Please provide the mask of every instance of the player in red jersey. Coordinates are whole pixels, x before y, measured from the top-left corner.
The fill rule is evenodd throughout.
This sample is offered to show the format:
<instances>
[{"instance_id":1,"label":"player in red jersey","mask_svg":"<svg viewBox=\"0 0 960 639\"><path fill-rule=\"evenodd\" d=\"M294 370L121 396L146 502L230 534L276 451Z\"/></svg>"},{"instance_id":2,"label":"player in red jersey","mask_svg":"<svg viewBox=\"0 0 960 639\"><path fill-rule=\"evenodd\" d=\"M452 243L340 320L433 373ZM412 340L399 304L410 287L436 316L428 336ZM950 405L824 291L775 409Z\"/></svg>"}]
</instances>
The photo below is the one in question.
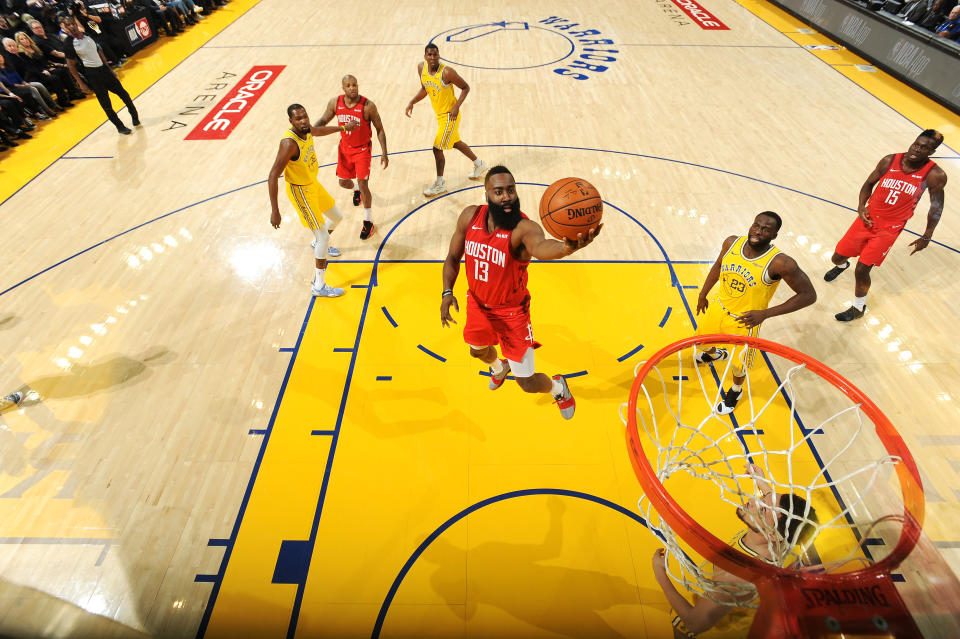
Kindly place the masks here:
<instances>
[{"instance_id":1,"label":"player in red jersey","mask_svg":"<svg viewBox=\"0 0 960 639\"><path fill-rule=\"evenodd\" d=\"M838 321L847 322L862 317L866 309L866 297L871 284L870 270L881 264L907 222L912 216L924 190L929 189L930 202L925 233L909 245L913 247L911 255L926 248L940 219L944 203L944 190L948 177L929 157L943 140L943 134L929 128L920 134L906 153L886 155L878 164L861 188L859 196L858 217L838 243L831 259L835 265L823 278L830 283L849 267L849 257L859 256L855 271L855 299L852 307L834 316Z\"/></svg>"},{"instance_id":2,"label":"player in red jersey","mask_svg":"<svg viewBox=\"0 0 960 639\"><path fill-rule=\"evenodd\" d=\"M372 195L369 189L368 182L370 175L372 156L372 138L371 123L377 131L377 137L382 151L380 160L382 168L386 169L389 163L385 131L377 108L373 102L359 94L358 81L353 75L346 75L342 80L343 94L330 100L326 110L315 126L323 126L335 117L341 128L341 140L338 149L338 162L336 171L341 187L353 191L353 205L358 206L362 200L364 208L364 220L360 235L361 240L368 239L374 227L372 215ZM359 128L348 132L344 127L350 122L358 122Z\"/></svg>"},{"instance_id":3,"label":"player in red jersey","mask_svg":"<svg viewBox=\"0 0 960 639\"><path fill-rule=\"evenodd\" d=\"M450 307L460 310L452 289L459 273L461 259L466 254L465 266L468 280L467 319L463 334L473 356L490 365L490 390L498 389L511 370L522 390L531 393L551 393L565 419L573 418L575 402L564 378L535 372L534 349L540 346L534 339L530 317L530 296L527 286L527 267L531 258L553 260L562 258L590 244L601 229L601 225L576 241L546 239L540 225L528 219L521 211L514 178L506 167L496 165L485 175L486 206L467 206L459 217L443 268L443 288L440 312L443 327L456 322L451 315ZM499 360L496 349L498 343L504 358Z\"/></svg>"}]
</instances>

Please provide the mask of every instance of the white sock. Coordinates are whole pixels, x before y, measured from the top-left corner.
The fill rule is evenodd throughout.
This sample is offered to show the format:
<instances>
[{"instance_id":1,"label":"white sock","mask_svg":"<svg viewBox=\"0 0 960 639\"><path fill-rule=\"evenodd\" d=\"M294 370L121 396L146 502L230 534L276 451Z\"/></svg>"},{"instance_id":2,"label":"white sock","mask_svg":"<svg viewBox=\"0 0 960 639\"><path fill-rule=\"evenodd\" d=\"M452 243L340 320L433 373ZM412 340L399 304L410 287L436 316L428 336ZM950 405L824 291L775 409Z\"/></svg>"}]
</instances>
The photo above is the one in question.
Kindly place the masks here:
<instances>
[{"instance_id":1,"label":"white sock","mask_svg":"<svg viewBox=\"0 0 960 639\"><path fill-rule=\"evenodd\" d=\"M478 158L474 161L474 165L477 167L481 166L482 162L483 161L479 158Z\"/></svg>"},{"instance_id":2,"label":"white sock","mask_svg":"<svg viewBox=\"0 0 960 639\"><path fill-rule=\"evenodd\" d=\"M733 383L732 387L731 385L730 391L734 392L738 392L742 390L742 384Z\"/></svg>"},{"instance_id":3,"label":"white sock","mask_svg":"<svg viewBox=\"0 0 960 639\"><path fill-rule=\"evenodd\" d=\"M325 284L325 269L315 268L315 278L314 283L317 288L322 288Z\"/></svg>"},{"instance_id":4,"label":"white sock","mask_svg":"<svg viewBox=\"0 0 960 639\"><path fill-rule=\"evenodd\" d=\"M435 183L435 184L440 185L444 184L444 180L443 176L437 176Z\"/></svg>"},{"instance_id":5,"label":"white sock","mask_svg":"<svg viewBox=\"0 0 960 639\"><path fill-rule=\"evenodd\" d=\"M502 373L505 368L501 360L498 357L494 362L489 365L494 375L498 376Z\"/></svg>"},{"instance_id":6,"label":"white sock","mask_svg":"<svg viewBox=\"0 0 960 639\"><path fill-rule=\"evenodd\" d=\"M845 269L849 267L850 265L849 261L846 261L842 264L835 264L834 266L841 269Z\"/></svg>"},{"instance_id":7,"label":"white sock","mask_svg":"<svg viewBox=\"0 0 960 639\"><path fill-rule=\"evenodd\" d=\"M853 305L858 311L864 310L866 302L866 296L861 297L855 297Z\"/></svg>"},{"instance_id":8,"label":"white sock","mask_svg":"<svg viewBox=\"0 0 960 639\"><path fill-rule=\"evenodd\" d=\"M364 211L364 219L367 221L372 221L372 209L370 208L365 208Z\"/></svg>"},{"instance_id":9,"label":"white sock","mask_svg":"<svg viewBox=\"0 0 960 639\"><path fill-rule=\"evenodd\" d=\"M559 380L552 380L552 387L550 392L552 396L556 398L562 396L563 392L563 386Z\"/></svg>"}]
</instances>

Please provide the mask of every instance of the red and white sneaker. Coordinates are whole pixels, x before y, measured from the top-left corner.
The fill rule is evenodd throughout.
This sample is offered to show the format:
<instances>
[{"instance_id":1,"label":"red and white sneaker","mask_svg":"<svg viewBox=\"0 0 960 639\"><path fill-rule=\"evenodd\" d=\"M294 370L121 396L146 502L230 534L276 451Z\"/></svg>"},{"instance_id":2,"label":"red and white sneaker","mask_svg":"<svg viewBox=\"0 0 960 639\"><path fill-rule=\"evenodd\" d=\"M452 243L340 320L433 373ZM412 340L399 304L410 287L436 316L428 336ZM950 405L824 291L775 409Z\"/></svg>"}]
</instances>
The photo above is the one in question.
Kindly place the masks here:
<instances>
[{"instance_id":1,"label":"red and white sneaker","mask_svg":"<svg viewBox=\"0 0 960 639\"><path fill-rule=\"evenodd\" d=\"M552 379L561 383L563 390L559 395L554 395L554 402L558 407L563 418L567 420L571 419L574 415L575 409L575 400L563 376L559 375L555 375Z\"/></svg>"},{"instance_id":2,"label":"red and white sneaker","mask_svg":"<svg viewBox=\"0 0 960 639\"><path fill-rule=\"evenodd\" d=\"M510 367L509 362L505 359L501 358L500 361L503 366L503 370L500 376L495 375L493 372L492 367L490 367L490 378L488 386L490 390L495 390L501 387L503 384L510 371Z\"/></svg>"}]
</instances>

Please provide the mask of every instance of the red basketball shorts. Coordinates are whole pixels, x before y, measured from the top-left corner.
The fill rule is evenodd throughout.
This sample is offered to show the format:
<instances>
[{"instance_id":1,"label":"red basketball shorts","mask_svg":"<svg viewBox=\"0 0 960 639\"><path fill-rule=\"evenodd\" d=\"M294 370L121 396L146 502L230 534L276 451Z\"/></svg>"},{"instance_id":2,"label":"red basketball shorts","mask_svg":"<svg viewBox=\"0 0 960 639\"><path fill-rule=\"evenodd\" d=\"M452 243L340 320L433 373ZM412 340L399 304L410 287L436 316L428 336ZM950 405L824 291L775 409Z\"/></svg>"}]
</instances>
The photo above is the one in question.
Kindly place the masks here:
<instances>
[{"instance_id":1,"label":"red basketball shorts","mask_svg":"<svg viewBox=\"0 0 960 639\"><path fill-rule=\"evenodd\" d=\"M899 225L895 228L879 228L875 222L874 227L867 227L859 217L851 225L848 230L838 243L835 250L839 254L846 257L852 257L859 256L859 261L868 266L880 266L903 229L903 225Z\"/></svg>"},{"instance_id":2,"label":"red basketball shorts","mask_svg":"<svg viewBox=\"0 0 960 639\"><path fill-rule=\"evenodd\" d=\"M463 332L464 342L476 346L491 346L499 344L503 357L511 361L520 362L529 348L537 348L541 345L534 340L528 305L494 309L482 308L468 291L467 298L467 317Z\"/></svg>"},{"instance_id":3,"label":"red basketball shorts","mask_svg":"<svg viewBox=\"0 0 960 639\"><path fill-rule=\"evenodd\" d=\"M346 147L343 145L338 145L338 160L336 172L337 177L343 179L369 179L371 167L371 146L369 143L362 146L356 147Z\"/></svg>"}]
</instances>

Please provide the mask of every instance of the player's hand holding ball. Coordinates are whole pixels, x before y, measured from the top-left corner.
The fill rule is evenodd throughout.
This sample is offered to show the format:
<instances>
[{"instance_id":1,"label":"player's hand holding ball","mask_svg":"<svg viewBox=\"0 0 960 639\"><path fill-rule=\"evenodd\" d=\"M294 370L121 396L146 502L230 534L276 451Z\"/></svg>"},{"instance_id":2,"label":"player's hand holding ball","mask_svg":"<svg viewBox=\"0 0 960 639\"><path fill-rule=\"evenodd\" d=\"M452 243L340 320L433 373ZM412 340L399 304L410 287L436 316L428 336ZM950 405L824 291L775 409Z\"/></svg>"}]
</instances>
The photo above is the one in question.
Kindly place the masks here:
<instances>
[{"instance_id":1,"label":"player's hand holding ball","mask_svg":"<svg viewBox=\"0 0 960 639\"><path fill-rule=\"evenodd\" d=\"M603 201L595 187L585 180L578 178L563 178L550 185L544 193L540 201L539 209L542 225L552 236L564 242L569 253L582 249L594 240L602 228Z\"/></svg>"}]
</instances>

